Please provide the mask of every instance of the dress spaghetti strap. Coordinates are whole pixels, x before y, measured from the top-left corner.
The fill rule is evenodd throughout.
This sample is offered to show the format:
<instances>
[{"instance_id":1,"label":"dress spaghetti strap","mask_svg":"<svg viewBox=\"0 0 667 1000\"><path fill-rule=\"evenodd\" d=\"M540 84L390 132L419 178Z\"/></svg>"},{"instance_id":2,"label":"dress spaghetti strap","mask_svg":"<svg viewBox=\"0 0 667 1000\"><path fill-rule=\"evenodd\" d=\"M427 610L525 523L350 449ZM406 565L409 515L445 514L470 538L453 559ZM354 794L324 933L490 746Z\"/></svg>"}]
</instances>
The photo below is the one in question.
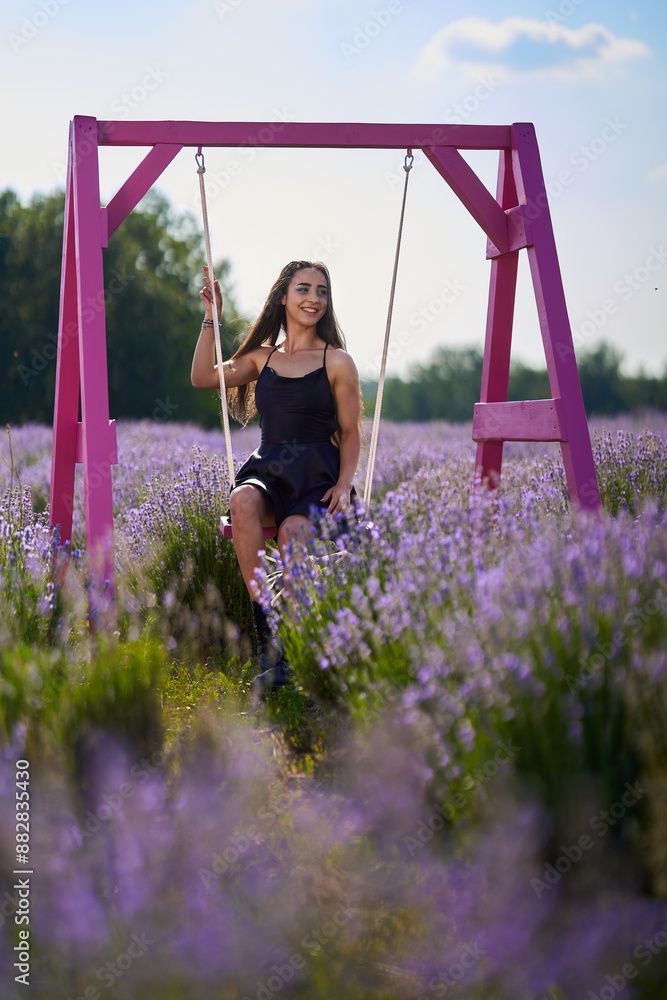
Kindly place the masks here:
<instances>
[{"instance_id":1,"label":"dress spaghetti strap","mask_svg":"<svg viewBox=\"0 0 667 1000\"><path fill-rule=\"evenodd\" d=\"M326 355L327 349L329 345L326 343L325 345L323 357L323 367L326 373Z\"/></svg>"},{"instance_id":2,"label":"dress spaghetti strap","mask_svg":"<svg viewBox=\"0 0 667 1000\"><path fill-rule=\"evenodd\" d=\"M278 345L275 345L272 350L268 356L264 365L262 369L262 372L267 366L269 361L273 354L277 349Z\"/></svg>"}]
</instances>

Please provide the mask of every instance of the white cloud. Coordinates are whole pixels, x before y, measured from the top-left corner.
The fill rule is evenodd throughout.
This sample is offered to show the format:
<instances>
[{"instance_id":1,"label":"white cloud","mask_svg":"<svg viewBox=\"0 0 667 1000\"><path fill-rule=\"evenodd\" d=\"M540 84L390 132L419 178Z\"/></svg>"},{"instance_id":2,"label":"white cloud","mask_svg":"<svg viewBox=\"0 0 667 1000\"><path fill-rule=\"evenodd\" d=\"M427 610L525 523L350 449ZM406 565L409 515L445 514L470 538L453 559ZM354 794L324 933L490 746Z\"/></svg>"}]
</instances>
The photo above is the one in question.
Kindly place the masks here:
<instances>
[{"instance_id":1,"label":"white cloud","mask_svg":"<svg viewBox=\"0 0 667 1000\"><path fill-rule=\"evenodd\" d=\"M655 183L661 183L667 181L667 163L663 163L652 170L649 174L649 180Z\"/></svg>"},{"instance_id":2,"label":"white cloud","mask_svg":"<svg viewBox=\"0 0 667 1000\"><path fill-rule=\"evenodd\" d=\"M590 23L574 29L540 20L515 16L496 22L480 17L467 17L452 22L438 31L422 49L413 68L413 74L418 77L433 80L452 68L475 77L484 72L492 73L505 79L516 78L548 79L571 82L601 78L605 73L632 59L648 56L651 50L642 42L636 39L618 38L602 24ZM562 45L568 50L559 64L537 69L514 69L496 57L508 52L515 43L527 41L545 47L545 58L551 54L546 51L547 46ZM479 50L479 56L457 57L457 46Z\"/></svg>"}]
</instances>

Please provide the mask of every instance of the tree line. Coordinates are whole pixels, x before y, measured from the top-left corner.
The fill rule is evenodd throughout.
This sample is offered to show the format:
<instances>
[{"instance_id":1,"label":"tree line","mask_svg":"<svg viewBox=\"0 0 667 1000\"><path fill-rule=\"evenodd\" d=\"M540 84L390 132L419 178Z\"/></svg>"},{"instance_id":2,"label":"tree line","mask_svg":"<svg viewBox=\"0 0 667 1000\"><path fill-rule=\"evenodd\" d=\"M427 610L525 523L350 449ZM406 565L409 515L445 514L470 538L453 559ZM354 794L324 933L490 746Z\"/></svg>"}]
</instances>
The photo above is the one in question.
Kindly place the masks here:
<instances>
[{"instance_id":1,"label":"tree line","mask_svg":"<svg viewBox=\"0 0 667 1000\"><path fill-rule=\"evenodd\" d=\"M472 420L474 403L479 402L483 359L482 348L455 348L443 347L436 350L428 364L414 366L406 380L395 377L386 378L382 404L382 416L394 422L443 420L456 423ZM610 415L644 409L667 411L667 368L660 378L642 374L627 376L621 372L622 357L614 348L604 342L577 359L583 397L587 414ZM540 370L515 362L510 368L508 400L521 400L551 398L547 369ZM377 382L366 382L362 385L366 414L373 414Z\"/></svg>"},{"instance_id":2,"label":"tree line","mask_svg":"<svg viewBox=\"0 0 667 1000\"><path fill-rule=\"evenodd\" d=\"M191 213L176 214L165 197L151 191L114 233L104 254L104 306L106 317L110 415L114 417L195 422L208 428L220 425L219 397L190 387L189 371L203 313L198 295L206 253L200 224ZM64 193L37 194L24 206L11 190L0 193L0 419L3 424L51 423L53 418L64 206ZM232 354L246 324L237 311L229 285L229 262L222 261L215 268L225 299L220 327L224 356ZM101 302L83 303L84 310L101 309Z\"/></svg>"},{"instance_id":3,"label":"tree line","mask_svg":"<svg viewBox=\"0 0 667 1000\"><path fill-rule=\"evenodd\" d=\"M118 418L190 421L205 427L220 426L220 412L218 395L191 388L189 370L203 312L198 296L205 254L200 222L190 213L177 214L164 197L151 191L114 234L104 255L104 306L106 315L110 414ZM64 193L37 194L24 206L10 189L0 194L0 419L4 424L51 423L53 417L64 204ZM393 421L470 421L481 390L482 348L439 348L427 364L415 366L405 380L395 377L386 380L382 416ZM645 408L667 411L667 369L661 377L622 375L619 353L604 343L577 359L587 413L609 415ZM224 297L221 331L224 356L229 357L243 336L248 322L237 310L230 286L230 262L222 261L215 266ZM518 400L550 397L546 371L514 363L510 371L509 398ZM369 382L362 384L366 414L372 414L378 384ZM100 309L100 303L89 302L84 309Z\"/></svg>"}]
</instances>

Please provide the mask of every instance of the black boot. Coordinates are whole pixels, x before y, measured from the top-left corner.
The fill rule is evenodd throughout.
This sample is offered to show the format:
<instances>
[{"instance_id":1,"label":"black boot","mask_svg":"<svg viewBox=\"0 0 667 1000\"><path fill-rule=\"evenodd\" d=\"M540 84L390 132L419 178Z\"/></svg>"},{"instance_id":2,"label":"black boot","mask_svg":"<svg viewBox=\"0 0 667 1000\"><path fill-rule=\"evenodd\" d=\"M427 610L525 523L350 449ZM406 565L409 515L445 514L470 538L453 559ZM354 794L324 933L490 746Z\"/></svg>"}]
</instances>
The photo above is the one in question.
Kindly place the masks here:
<instances>
[{"instance_id":1,"label":"black boot","mask_svg":"<svg viewBox=\"0 0 667 1000\"><path fill-rule=\"evenodd\" d=\"M267 616L260 604L251 600L254 626L257 642L258 666L260 672L253 682L253 686L260 694L267 690L275 692L290 683L291 670L286 659L279 639L272 630Z\"/></svg>"}]
</instances>

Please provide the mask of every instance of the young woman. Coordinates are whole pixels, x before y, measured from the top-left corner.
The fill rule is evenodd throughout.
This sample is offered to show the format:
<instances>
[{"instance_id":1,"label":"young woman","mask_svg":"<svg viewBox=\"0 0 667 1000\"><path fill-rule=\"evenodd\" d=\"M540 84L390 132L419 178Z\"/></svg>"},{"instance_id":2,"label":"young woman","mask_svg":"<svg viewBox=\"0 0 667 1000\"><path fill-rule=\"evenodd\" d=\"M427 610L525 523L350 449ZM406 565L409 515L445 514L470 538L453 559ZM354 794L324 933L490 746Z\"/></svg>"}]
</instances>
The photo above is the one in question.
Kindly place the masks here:
<instances>
[{"instance_id":1,"label":"young woman","mask_svg":"<svg viewBox=\"0 0 667 1000\"><path fill-rule=\"evenodd\" d=\"M348 353L332 307L330 276L324 263L294 260L285 266L272 288L261 314L232 358L223 365L231 412L245 424L257 411L260 415L261 443L238 472L230 500L233 538L241 572L251 599L257 638L261 684L275 689L288 682L289 668L258 601L259 592L255 576L264 544L263 526L277 525L277 541L282 555L292 538L306 543L311 529L309 514L314 505L334 515L347 511L355 496L353 481L360 453L360 395L357 368ZM193 358L191 378L194 387L210 389L219 388L212 318L212 291L207 273L200 294L206 313ZM216 280L216 300L219 316L223 300Z\"/></svg>"}]
</instances>

